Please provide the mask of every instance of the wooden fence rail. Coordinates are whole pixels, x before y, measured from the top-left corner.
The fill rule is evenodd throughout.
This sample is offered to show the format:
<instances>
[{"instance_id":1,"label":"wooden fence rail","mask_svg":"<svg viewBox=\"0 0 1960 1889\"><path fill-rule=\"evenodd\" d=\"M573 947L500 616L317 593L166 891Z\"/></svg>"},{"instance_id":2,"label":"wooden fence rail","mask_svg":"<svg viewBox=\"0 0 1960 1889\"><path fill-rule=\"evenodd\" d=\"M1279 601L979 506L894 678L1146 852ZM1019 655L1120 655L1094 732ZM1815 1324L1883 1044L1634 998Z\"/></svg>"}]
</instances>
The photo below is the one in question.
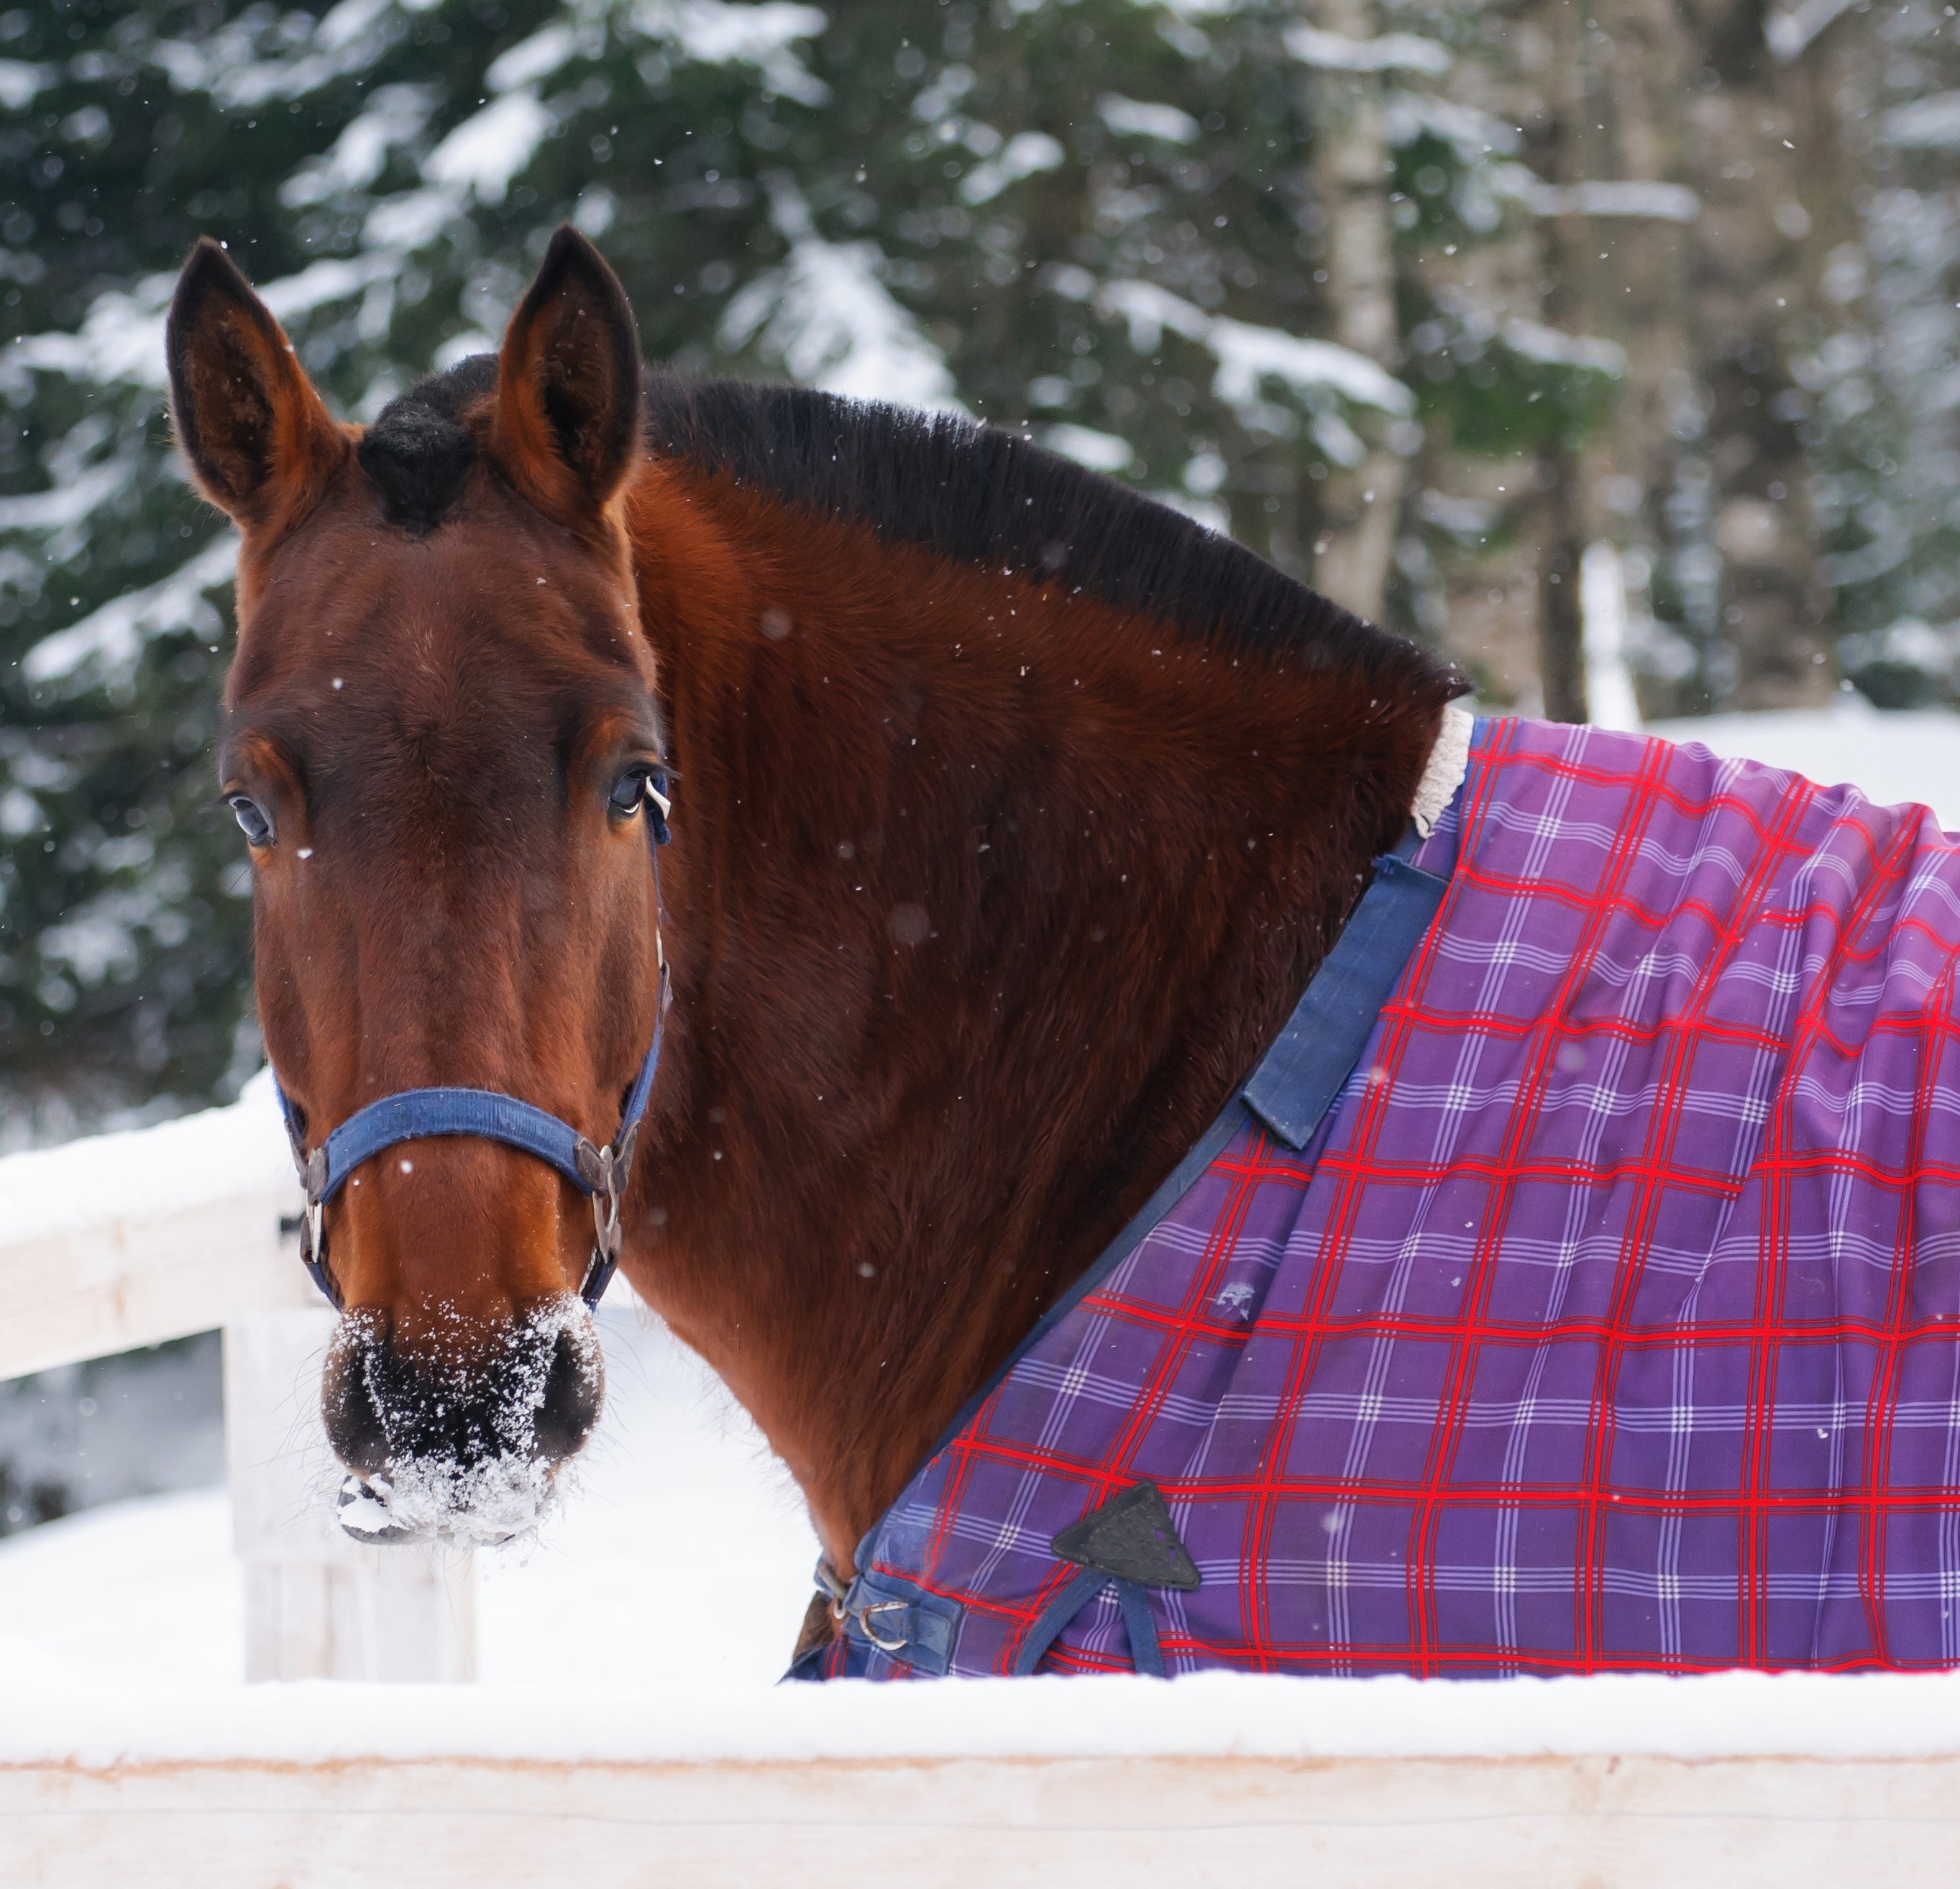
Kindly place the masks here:
<instances>
[{"instance_id":1,"label":"wooden fence rail","mask_svg":"<svg viewBox=\"0 0 1960 1889\"><path fill-rule=\"evenodd\" d=\"M1960 1844L1960 1684L1951 1676L1624 1677L1511 1684L1326 1680L1215 1674L1170 1684L1131 1678L937 1682L931 1687L500 1692L494 1714L456 1688L256 1688L150 1706L55 1700L26 1727L0 1720L0 1881L80 1889L181 1882L203 1889L479 1889L483 1884L680 1884L1070 1885L1070 1889L1248 1884L1572 1889L1833 1889L1950 1884Z\"/></svg>"},{"instance_id":2,"label":"wooden fence rail","mask_svg":"<svg viewBox=\"0 0 1960 1889\"><path fill-rule=\"evenodd\" d=\"M482 1884L578 1884L579 1889L753 1889L756 1884L889 1884L922 1889L1064 1884L1071 1889L1296 1885L1571 1889L1838 1889L1863 1881L1889 1889L1951 1889L1960 1852L1960 1759L1915 1764L1759 1758L1690 1763L1666 1758L1298 1760L1185 1758L917 1760L646 1766L566 1762L373 1761L283 1769L249 1760L89 1770L0 1769L0 1858L13 1882L84 1889L175 1884L218 1889L482 1889Z\"/></svg>"}]
</instances>

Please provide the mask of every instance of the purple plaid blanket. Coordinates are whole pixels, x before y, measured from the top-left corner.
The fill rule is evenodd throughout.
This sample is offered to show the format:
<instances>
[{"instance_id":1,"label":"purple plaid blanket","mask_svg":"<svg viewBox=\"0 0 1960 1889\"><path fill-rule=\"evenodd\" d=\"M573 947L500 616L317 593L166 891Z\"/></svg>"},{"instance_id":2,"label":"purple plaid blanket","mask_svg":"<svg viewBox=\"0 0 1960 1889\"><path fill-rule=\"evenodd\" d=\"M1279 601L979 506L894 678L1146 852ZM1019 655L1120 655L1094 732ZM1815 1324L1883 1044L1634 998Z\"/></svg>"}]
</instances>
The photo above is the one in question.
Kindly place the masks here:
<instances>
[{"instance_id":1,"label":"purple plaid blanket","mask_svg":"<svg viewBox=\"0 0 1960 1889\"><path fill-rule=\"evenodd\" d=\"M1328 1674L1498 1674L1753 1667L1844 1670L1960 1664L1960 846L1930 815L1687 747L1580 728L1480 722L1464 786L1412 865L1382 873L1343 941L1363 932L1376 898L1430 887L1371 1002L1341 984L1370 951L1336 948L1281 1040L1200 1153L1006 1365L861 1547L840 1637L801 1663L807 1676L1229 1668Z\"/></svg>"}]
</instances>

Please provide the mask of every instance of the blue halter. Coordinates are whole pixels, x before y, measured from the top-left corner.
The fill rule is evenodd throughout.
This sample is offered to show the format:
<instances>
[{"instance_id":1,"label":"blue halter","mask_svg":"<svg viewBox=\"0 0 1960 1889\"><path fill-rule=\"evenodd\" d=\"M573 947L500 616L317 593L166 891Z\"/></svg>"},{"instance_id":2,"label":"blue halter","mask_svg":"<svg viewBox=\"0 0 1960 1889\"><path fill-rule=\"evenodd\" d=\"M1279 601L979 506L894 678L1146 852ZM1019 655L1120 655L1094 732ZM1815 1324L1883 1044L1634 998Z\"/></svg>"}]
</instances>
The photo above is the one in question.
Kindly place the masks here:
<instances>
[{"instance_id":1,"label":"blue halter","mask_svg":"<svg viewBox=\"0 0 1960 1889\"><path fill-rule=\"evenodd\" d=\"M657 1071L671 987L663 955L660 965L658 1003L651 1042L628 1094L617 1137L609 1145L597 1145L562 1120L533 1104L495 1091L436 1086L402 1091L370 1104L340 1123L311 1154L306 1152L294 1112L275 1074L274 1085L307 1201L300 1227L301 1257L314 1282L337 1311L345 1308L327 1267L323 1211L358 1165L400 1142L432 1136L469 1136L495 1140L531 1154L552 1166L593 1201L595 1247L580 1293L586 1304L595 1308L616 1269L622 1240L619 1209L630 1174L638 1131ZM658 772L648 776L644 803L654 880L657 950L660 917L658 847L668 843L668 778Z\"/></svg>"}]
</instances>

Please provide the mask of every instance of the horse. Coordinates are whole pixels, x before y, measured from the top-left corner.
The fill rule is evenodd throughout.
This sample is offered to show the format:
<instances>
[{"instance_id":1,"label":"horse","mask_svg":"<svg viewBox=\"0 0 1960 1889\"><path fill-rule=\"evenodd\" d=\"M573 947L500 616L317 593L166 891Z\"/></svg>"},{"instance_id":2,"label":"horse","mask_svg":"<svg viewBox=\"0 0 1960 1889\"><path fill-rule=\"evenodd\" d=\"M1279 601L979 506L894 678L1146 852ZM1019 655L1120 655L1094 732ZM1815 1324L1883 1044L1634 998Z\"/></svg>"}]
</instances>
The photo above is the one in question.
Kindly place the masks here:
<instances>
[{"instance_id":1,"label":"horse","mask_svg":"<svg viewBox=\"0 0 1960 1889\"><path fill-rule=\"evenodd\" d=\"M1664 1547L1652 1633L1602 1627L1634 1511L1678 1534L1696 1505L1669 1469L1635 1490L1610 1439L1647 1421L1615 1387L1689 1311L1649 1301L1686 1263L1630 1257L1667 1218L1683 1044L1722 1035L1771 1072L1719 1108L1743 1167L1687 1193L1734 1209L1803 1074L1697 983L1697 961L1786 998L1801 972L1749 958L1755 938L1803 935L1821 857L1883 853L1883 871L1846 868L1853 919L1905 900L1932 966L1892 969L1929 1071L1952 1037L1953 851L1923 817L1887 827L1800 782L1631 737L1469 721L1450 664L1343 611L1198 523L1003 430L783 387L701 381L643 365L628 298L590 242L559 229L500 346L400 394L365 429L335 422L244 276L208 238L185 264L167 325L171 413L192 479L242 536L219 774L251 855L257 1003L310 1203L306 1257L342 1311L322 1395L357 1529L492 1542L533 1526L600 1416L603 1372L587 1309L612 1269L721 1375L797 1480L824 1553L796 1665L807 1676L1239 1664L1303 1671L1568 1671L1618 1664L1888 1663L1883 1620L1857 1648L1764 1632L1782 1430L1817 1415L1761 1387L1782 1325L1720 1327L1754 1363L1741 1566L1708 1577L1749 1620L1684 1637ZM1881 1297L1871 1409L1896 1411L1914 1304L1957 1256L1939 1206L1906 1234ZM1600 1199L1546 1231L1472 1207L1468 1240L1434 1222L1471 1178L1502 1203L1587 1161ZM1285 1266L1367 1248L1368 1214L1404 1198L1422 1203L1377 1249L1365 1307L1323 1279L1289 1300ZM1414 1169L1382 1127L1434 1097L1496 1145ZM1882 1613L1883 1467L1811 1508L1868 1519L1856 1604ZM1261 1412L1229 1477L1233 1552L1201 1541L1205 1459ZM1960 1171L1923 1119L1954 1111L1939 1073L1899 1168L1908 1193ZM1949 1463L1903 1504L1933 1529L1936 1611L1959 1506ZM1494 1626L1453 1661L1449 1594L1467 1558ZM1371 1480L1368 1456L1408 1405L1443 1438ZM1525 1062L1494 1084L1421 1066L1473 1041ZM1542 1330L1503 1323L1517 1268L1559 1281ZM1558 1406L1561 1519L1522 1474ZM1333 1397L1347 1431L1342 1461L1287 1466ZM1504 1127L1522 1096L1532 1123L1590 1122L1579 1154ZM1068 1458L1061 1432L1095 1410L1121 1459ZM1515 1018L1489 995L1523 962L1551 998ZM1683 919L1647 911L1641 872L1680 880ZM1271 1341L1276 1375L1249 1390L1233 1373ZM1481 1546L1452 1550L1469 1476ZM1293 1217L1254 1235L1276 1187ZM1378 1589L1395 1619L1356 1624ZM1160 1418L1182 1440L1150 1459Z\"/></svg>"}]
</instances>

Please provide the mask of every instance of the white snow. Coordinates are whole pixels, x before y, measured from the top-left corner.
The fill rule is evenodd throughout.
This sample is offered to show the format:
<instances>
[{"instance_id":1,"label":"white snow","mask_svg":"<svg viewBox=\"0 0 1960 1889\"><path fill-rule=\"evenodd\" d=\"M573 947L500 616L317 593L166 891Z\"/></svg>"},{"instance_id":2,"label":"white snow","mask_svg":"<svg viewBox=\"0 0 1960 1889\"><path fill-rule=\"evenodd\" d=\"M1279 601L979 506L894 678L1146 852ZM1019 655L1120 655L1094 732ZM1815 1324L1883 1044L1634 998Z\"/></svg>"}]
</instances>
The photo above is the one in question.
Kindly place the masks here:
<instances>
[{"instance_id":1,"label":"white snow","mask_svg":"<svg viewBox=\"0 0 1960 1889\"><path fill-rule=\"evenodd\" d=\"M22 660L22 674L30 683L43 683L79 677L91 680L105 674L112 677L129 670L149 637L189 626L215 640L223 629L218 611L205 600L205 593L231 580L240 542L235 534L227 530L170 576L104 604L71 626L40 639Z\"/></svg>"},{"instance_id":2,"label":"white snow","mask_svg":"<svg viewBox=\"0 0 1960 1889\"><path fill-rule=\"evenodd\" d=\"M1061 145L1049 134L1037 132L1023 132L1009 139L997 156L975 165L967 172L960 186L961 197L968 205L977 206L991 201L1010 185L1032 175L1055 170L1063 164L1066 154Z\"/></svg>"},{"instance_id":3,"label":"white snow","mask_svg":"<svg viewBox=\"0 0 1960 1889\"><path fill-rule=\"evenodd\" d=\"M1179 108L1166 104L1140 101L1115 94L1103 94L1096 102L1097 112L1107 127L1117 135L1144 137L1177 144L1190 144L1198 138L1201 128L1197 120Z\"/></svg>"},{"instance_id":4,"label":"white snow","mask_svg":"<svg viewBox=\"0 0 1960 1889\"><path fill-rule=\"evenodd\" d=\"M1933 808L1946 831L1960 833L1960 715L1940 711L1881 712L1848 690L1829 709L1687 718L1648 724L1645 731L1677 741L1697 741L1720 755L1752 759L1801 774L1822 785L1850 782L1878 805L1917 802Z\"/></svg>"},{"instance_id":5,"label":"white snow","mask_svg":"<svg viewBox=\"0 0 1960 1889\"><path fill-rule=\"evenodd\" d=\"M503 92L550 78L576 56L595 57L603 53L608 24L626 36L675 45L685 59L710 64L746 63L757 67L773 89L807 105L822 104L829 94L792 50L797 41L816 37L827 28L827 17L820 9L791 0L764 0L756 5L726 4L726 0L637 0L637 4L577 8L574 20L557 19L506 50L486 68L485 78L492 91Z\"/></svg>"},{"instance_id":6,"label":"white snow","mask_svg":"<svg viewBox=\"0 0 1960 1889\"><path fill-rule=\"evenodd\" d=\"M1786 64L1798 58L1817 37L1841 15L1860 3L1859 0L1798 0L1796 4L1766 12L1764 20L1764 41L1774 57Z\"/></svg>"},{"instance_id":7,"label":"white snow","mask_svg":"<svg viewBox=\"0 0 1960 1889\"><path fill-rule=\"evenodd\" d=\"M1875 632L1854 633L1840 640L1840 660L1845 668L1854 673L1865 664L1881 661L1902 664L1936 676L1953 670L1960 662L1960 623L1934 626L1920 617L1906 616Z\"/></svg>"},{"instance_id":8,"label":"white snow","mask_svg":"<svg viewBox=\"0 0 1960 1889\"><path fill-rule=\"evenodd\" d=\"M0 384L33 371L54 373L84 384L126 384L163 390L168 380L163 339L165 311L177 280L174 272L142 278L132 292L107 291L91 302L78 332L51 331L21 337L0 351ZM257 292L275 314L286 320L332 301L350 298L399 269L399 255L371 254L353 259L323 260L289 276L257 286Z\"/></svg>"},{"instance_id":9,"label":"white snow","mask_svg":"<svg viewBox=\"0 0 1960 1889\"><path fill-rule=\"evenodd\" d=\"M1565 188L1567 204L1580 213L1595 216L1643 217L1682 222L1693 221L1700 215L1701 205L1696 193L1685 186L1652 181L1593 180L1579 181Z\"/></svg>"},{"instance_id":10,"label":"white snow","mask_svg":"<svg viewBox=\"0 0 1960 1889\"><path fill-rule=\"evenodd\" d=\"M1391 144L1402 147L1427 133L1450 144L1459 161L1467 165L1496 153L1511 153L1519 148L1521 136L1517 129L1478 107L1405 90L1390 94L1384 109L1384 133Z\"/></svg>"},{"instance_id":11,"label":"white snow","mask_svg":"<svg viewBox=\"0 0 1960 1889\"><path fill-rule=\"evenodd\" d=\"M460 1687L328 1685L107 1687L32 1652L0 1656L8 1710L0 1716L0 1763L66 1762L94 1769L126 1763L248 1757L261 1763L454 1757L617 1763L981 1756L1069 1758L1138 1756L1486 1757L1648 1754L1696 1760L1747 1755L1914 1759L1960 1751L1960 1674L1834 1676L1739 1673L1678 1679L1641 1675L1487 1682L1305 1679L1212 1673L1166 1683L1132 1677L960 1680L890 1687L861 1682L773 1690L680 1681L635 1687L619 1668L616 1627L568 1633L582 1598L568 1591L546 1636L530 1650L523 1682ZM713 1591L688 1595L682 1612L665 1614L650 1594L628 1631L692 1639L730 1618L726 1597Z\"/></svg>"},{"instance_id":12,"label":"white snow","mask_svg":"<svg viewBox=\"0 0 1960 1889\"><path fill-rule=\"evenodd\" d=\"M1486 539L1496 527L1498 513L1495 505L1480 500L1457 496L1432 489L1424 491L1418 502L1418 511L1425 521L1447 533L1461 544L1472 545Z\"/></svg>"},{"instance_id":13,"label":"white snow","mask_svg":"<svg viewBox=\"0 0 1960 1889\"><path fill-rule=\"evenodd\" d=\"M1642 725L1628 657L1628 614L1622 560L1615 546L1602 540L1589 545L1582 556L1580 573L1581 620L1588 715L1594 725L1620 730L1637 730Z\"/></svg>"},{"instance_id":14,"label":"white snow","mask_svg":"<svg viewBox=\"0 0 1960 1889\"><path fill-rule=\"evenodd\" d=\"M0 794L0 835L16 839L41 827L44 816L40 803L30 795L17 786L9 786L4 794Z\"/></svg>"},{"instance_id":15,"label":"white snow","mask_svg":"<svg viewBox=\"0 0 1960 1889\"><path fill-rule=\"evenodd\" d=\"M13 60L0 60L0 108L14 112L25 110L40 91L52 84L59 76L58 68Z\"/></svg>"},{"instance_id":16,"label":"white snow","mask_svg":"<svg viewBox=\"0 0 1960 1889\"><path fill-rule=\"evenodd\" d=\"M243 1684L244 1633L241 1577L233 1557L230 1504L221 1489L145 1498L106 1505L0 1542L0 1696L38 1674L52 1684L170 1689Z\"/></svg>"},{"instance_id":17,"label":"white snow","mask_svg":"<svg viewBox=\"0 0 1960 1889\"><path fill-rule=\"evenodd\" d=\"M600 1314L608 1383L606 1408L593 1441L571 1470L568 1498L536 1538L507 1550L478 1551L479 1668L484 1686L768 1687L781 1674L807 1602L816 1547L794 1488L746 1419L699 1362L665 1335L628 1295ZM226 1496L216 1490L109 1505L0 1542L0 1739L21 1720L12 1706L17 1685L112 1689L123 1695L243 1684L243 1596ZM331 1500L332 1477L321 1478L322 1500ZM346 1689L311 1687L313 1699Z\"/></svg>"},{"instance_id":18,"label":"white snow","mask_svg":"<svg viewBox=\"0 0 1960 1889\"><path fill-rule=\"evenodd\" d=\"M963 413L954 395L954 380L941 354L880 279L886 260L874 241L832 244L819 235L801 194L785 179L772 184L772 218L791 247L784 265L760 274L730 299L718 337L724 348L739 349L754 339L798 381L851 398Z\"/></svg>"},{"instance_id":19,"label":"white snow","mask_svg":"<svg viewBox=\"0 0 1960 1889\"><path fill-rule=\"evenodd\" d=\"M1072 299L1094 300L1098 313L1126 321L1131 349L1141 355L1155 352L1166 327L1195 340L1206 338L1212 318L1195 305L1150 282L1122 279L1100 285L1087 270L1071 268L1051 270L1045 279L1061 293Z\"/></svg>"},{"instance_id":20,"label":"white snow","mask_svg":"<svg viewBox=\"0 0 1960 1889\"><path fill-rule=\"evenodd\" d=\"M79 906L69 907L65 919L43 931L37 944L43 967L68 973L83 989L94 989L112 975L125 978L134 973L138 960L135 927L159 915L160 902L153 887L114 888Z\"/></svg>"},{"instance_id":21,"label":"white snow","mask_svg":"<svg viewBox=\"0 0 1960 1889\"><path fill-rule=\"evenodd\" d=\"M28 371L52 372L85 384L127 383L162 389L167 382L163 341L164 311L177 280L174 273L144 278L132 292L107 291L91 302L78 332L53 331L23 336L0 352L0 379L16 380Z\"/></svg>"},{"instance_id":22,"label":"white snow","mask_svg":"<svg viewBox=\"0 0 1960 1889\"><path fill-rule=\"evenodd\" d=\"M122 489L128 483L131 468L124 462L113 462L92 467L75 479L43 491L0 499L0 530L55 531L78 521L108 496Z\"/></svg>"},{"instance_id":23,"label":"white snow","mask_svg":"<svg viewBox=\"0 0 1960 1889\"><path fill-rule=\"evenodd\" d=\"M1919 99L1888 110L1881 121L1881 135L1890 143L1902 148L1945 151L1960 148L1960 91L1946 91Z\"/></svg>"},{"instance_id":24,"label":"white snow","mask_svg":"<svg viewBox=\"0 0 1960 1889\"><path fill-rule=\"evenodd\" d=\"M633 29L648 38L673 41L687 59L711 64L748 63L757 68L772 88L807 106L821 105L830 94L791 49L796 40L816 37L828 27L828 18L819 8L791 0L764 0L759 5L725 5L723 0L639 0L628 14Z\"/></svg>"},{"instance_id":25,"label":"white snow","mask_svg":"<svg viewBox=\"0 0 1960 1889\"><path fill-rule=\"evenodd\" d=\"M527 166L551 126L551 117L534 91L527 86L502 94L456 127L428 156L424 174L437 184L461 187L488 204L501 203L513 178Z\"/></svg>"},{"instance_id":26,"label":"white snow","mask_svg":"<svg viewBox=\"0 0 1960 1889\"><path fill-rule=\"evenodd\" d=\"M1454 62L1449 50L1440 43L1402 31L1367 39L1354 38L1300 24L1288 28L1284 37L1287 51L1300 62L1320 68L1354 72L1411 71L1437 77L1448 71Z\"/></svg>"},{"instance_id":27,"label":"white snow","mask_svg":"<svg viewBox=\"0 0 1960 1889\"><path fill-rule=\"evenodd\" d=\"M1219 361L1214 391L1235 406L1246 404L1255 397L1260 380L1267 375L1285 382L1298 392L1328 388L1355 403L1402 416L1414 412L1414 397L1405 385L1364 355L1331 342L1288 335L1283 331L1222 317L1210 318L1205 338Z\"/></svg>"},{"instance_id":28,"label":"white snow","mask_svg":"<svg viewBox=\"0 0 1960 1889\"><path fill-rule=\"evenodd\" d=\"M1546 183L1522 164L1505 164L1491 170L1491 184L1498 194L1521 202L1536 215L1555 215L1573 213L1595 217L1647 218L1685 223L1694 221L1701 214L1701 203L1696 193L1684 186L1646 180L1585 180L1562 186Z\"/></svg>"},{"instance_id":29,"label":"white snow","mask_svg":"<svg viewBox=\"0 0 1960 1889\"><path fill-rule=\"evenodd\" d=\"M1500 331L1503 341L1515 354L1543 364L1577 367L1618 377L1627 365L1624 351L1615 343L1600 339L1577 336L1520 317L1506 320Z\"/></svg>"},{"instance_id":30,"label":"white snow","mask_svg":"<svg viewBox=\"0 0 1960 1889\"><path fill-rule=\"evenodd\" d=\"M377 247L380 251L401 256L431 242L461 212L462 205L453 189L415 189L379 200L370 213L362 231L364 241Z\"/></svg>"},{"instance_id":31,"label":"white snow","mask_svg":"<svg viewBox=\"0 0 1960 1889\"><path fill-rule=\"evenodd\" d=\"M1217 361L1214 390L1233 406L1249 409L1258 403L1261 381L1269 375L1301 393L1332 393L1354 403L1401 416L1413 412L1414 399L1408 388L1366 355L1335 344L1208 314L1196 305L1150 282L1124 279L1099 285L1084 270L1050 270L1043 280L1070 299L1092 300L1099 314L1125 321L1131 347L1141 355L1153 353L1166 328L1208 346Z\"/></svg>"},{"instance_id":32,"label":"white snow","mask_svg":"<svg viewBox=\"0 0 1960 1889\"><path fill-rule=\"evenodd\" d=\"M1129 443L1120 437L1077 425L1062 423L1045 427L1040 437L1042 445L1095 470L1107 473L1118 473L1134 461L1134 452Z\"/></svg>"},{"instance_id":33,"label":"white snow","mask_svg":"<svg viewBox=\"0 0 1960 1889\"><path fill-rule=\"evenodd\" d=\"M1165 12L1182 21L1214 18L1233 11L1242 3L1242 0L1156 0L1156 3ZM1039 0L1017 0L1017 6L1025 8ZM1151 0L1138 0L1138 4L1148 5Z\"/></svg>"},{"instance_id":34,"label":"white snow","mask_svg":"<svg viewBox=\"0 0 1960 1889\"><path fill-rule=\"evenodd\" d=\"M399 265L399 258L371 255L346 259L323 259L291 276L276 279L256 291L271 312L283 322L329 304L352 299L377 281L387 279Z\"/></svg>"},{"instance_id":35,"label":"white snow","mask_svg":"<svg viewBox=\"0 0 1960 1889\"><path fill-rule=\"evenodd\" d=\"M315 33L319 44L335 50L370 35L392 6L392 0L342 0L320 19ZM408 0L411 10L425 10L426 6L417 7L415 0Z\"/></svg>"},{"instance_id":36,"label":"white snow","mask_svg":"<svg viewBox=\"0 0 1960 1889\"><path fill-rule=\"evenodd\" d=\"M500 91L546 78L556 72L581 49L583 36L568 22L558 19L506 50L487 67L485 77L492 90Z\"/></svg>"},{"instance_id":37,"label":"white snow","mask_svg":"<svg viewBox=\"0 0 1960 1889\"><path fill-rule=\"evenodd\" d=\"M431 88L406 84L381 87L371 94L364 110L345 126L329 153L302 166L280 187L280 201L291 207L329 200L343 192L366 190L380 177L393 149L412 142L420 133L434 102ZM494 84L496 66L490 73Z\"/></svg>"},{"instance_id":38,"label":"white snow","mask_svg":"<svg viewBox=\"0 0 1960 1889\"><path fill-rule=\"evenodd\" d=\"M259 57L266 23L263 15L247 11L200 40L156 40L147 49L179 92L206 91L221 106L232 109L262 104L275 99L294 99L365 69L387 50L393 37L380 29L390 0L343 0L307 32L305 15L279 43L285 57Z\"/></svg>"},{"instance_id":39,"label":"white snow","mask_svg":"<svg viewBox=\"0 0 1960 1889\"><path fill-rule=\"evenodd\" d=\"M144 1128L0 1157L0 1223L10 1241L22 1242L121 1217L149 1218L260 1188L274 1189L291 1179L292 1159L268 1070L247 1082L238 1102Z\"/></svg>"}]
</instances>

